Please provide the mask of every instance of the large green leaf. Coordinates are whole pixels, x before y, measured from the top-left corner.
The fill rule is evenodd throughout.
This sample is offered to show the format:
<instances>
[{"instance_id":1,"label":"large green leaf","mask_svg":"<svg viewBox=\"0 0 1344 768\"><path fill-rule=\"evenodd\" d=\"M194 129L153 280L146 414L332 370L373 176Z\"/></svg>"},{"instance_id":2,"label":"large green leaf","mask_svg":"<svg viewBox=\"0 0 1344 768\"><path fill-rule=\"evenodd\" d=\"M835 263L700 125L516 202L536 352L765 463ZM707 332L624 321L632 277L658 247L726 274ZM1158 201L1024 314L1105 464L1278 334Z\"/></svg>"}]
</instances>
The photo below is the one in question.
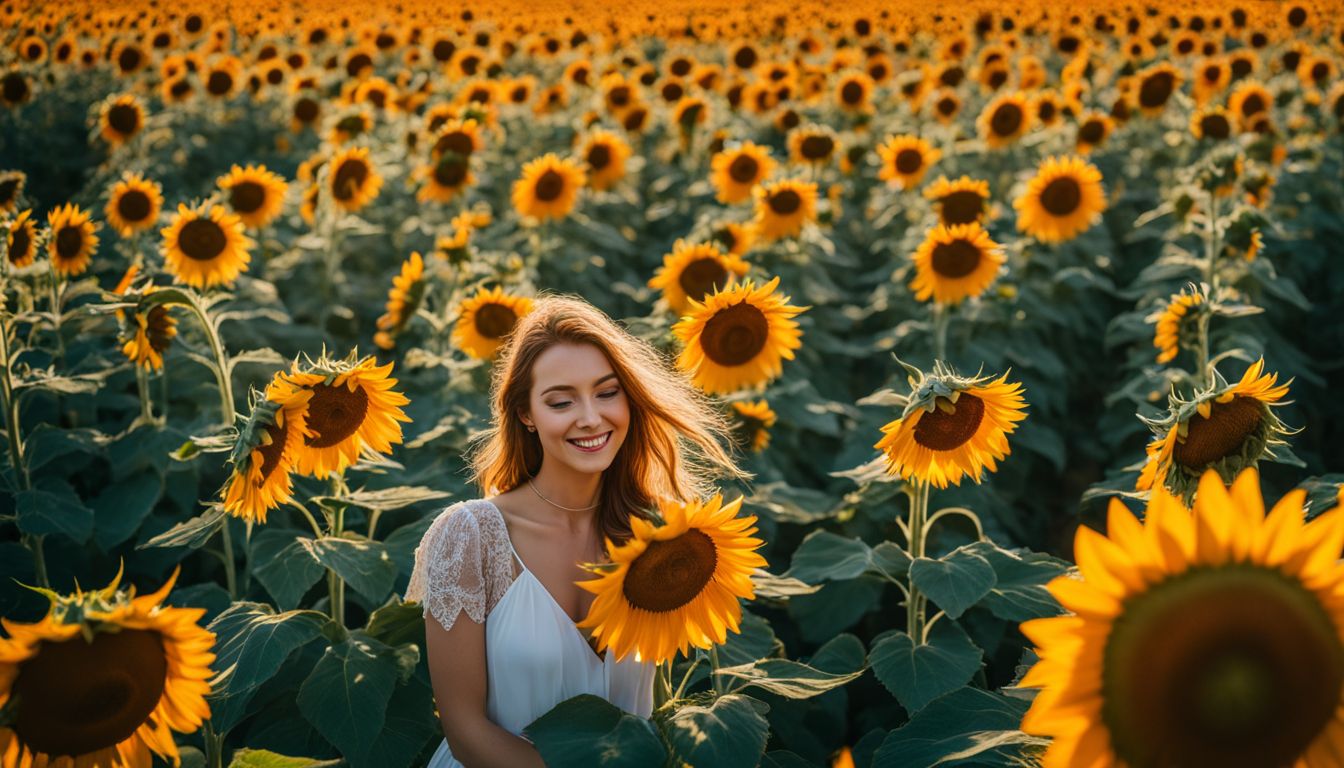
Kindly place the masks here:
<instances>
[{"instance_id":1,"label":"large green leaf","mask_svg":"<svg viewBox=\"0 0 1344 768\"><path fill-rule=\"evenodd\" d=\"M980 668L982 652L953 620L945 618L935 624L929 633L929 642L918 646L906 632L896 631L884 633L877 638L870 649L869 662L878 679L909 713L916 713L935 698L965 685Z\"/></svg>"},{"instance_id":2,"label":"large green leaf","mask_svg":"<svg viewBox=\"0 0 1344 768\"><path fill-rule=\"evenodd\" d=\"M23 448L26 463L29 473L35 473L40 469L55 460L74 452L101 455L111 438L95 429L80 428L76 429L64 429L44 423L36 426L25 438Z\"/></svg>"},{"instance_id":3,"label":"large green leaf","mask_svg":"<svg viewBox=\"0 0 1344 768\"><path fill-rule=\"evenodd\" d=\"M293 757L282 755L266 750L260 750L243 748L235 752L228 768L333 768L342 764L341 760L330 760L324 761L306 757Z\"/></svg>"},{"instance_id":4,"label":"large green leaf","mask_svg":"<svg viewBox=\"0 0 1344 768\"><path fill-rule=\"evenodd\" d=\"M824 642L854 625L876 606L883 590L882 584L871 577L845 581L828 582L815 594L792 597L788 604L788 611L797 623L805 639L811 642Z\"/></svg>"},{"instance_id":5,"label":"large green leaf","mask_svg":"<svg viewBox=\"0 0 1344 768\"><path fill-rule=\"evenodd\" d=\"M1020 765L1025 747L1041 748L1048 740L1027 735L1017 730L1029 703L971 687L964 687L939 698L914 715L908 723L888 735L874 756L873 768L903 768L909 766L972 765Z\"/></svg>"},{"instance_id":6,"label":"large green leaf","mask_svg":"<svg viewBox=\"0 0 1344 768\"><path fill-rule=\"evenodd\" d=\"M410 642L424 648L424 629L423 606L419 603L408 603L395 599L372 612L365 631L371 636L389 645L399 645Z\"/></svg>"},{"instance_id":7,"label":"large green leaf","mask_svg":"<svg viewBox=\"0 0 1344 768\"><path fill-rule=\"evenodd\" d=\"M304 594L319 580L326 571L300 539L308 538L293 530L267 528L253 538L251 548L253 567L252 573L275 599L278 607L285 610L296 608Z\"/></svg>"},{"instance_id":8,"label":"large green leaf","mask_svg":"<svg viewBox=\"0 0 1344 768\"><path fill-rule=\"evenodd\" d=\"M757 687L791 699L807 699L848 683L862 675L863 670L842 674L834 674L816 669L803 663L785 659L765 659L753 663L719 669L716 674L745 681L744 685L737 686L735 690Z\"/></svg>"},{"instance_id":9,"label":"large green leaf","mask_svg":"<svg viewBox=\"0 0 1344 768\"><path fill-rule=\"evenodd\" d=\"M320 502L332 501L360 507L371 510L389 511L403 508L420 502L450 497L452 493L426 487L414 486L400 486L391 488L374 490L357 489L341 496L323 496L313 497L313 501Z\"/></svg>"},{"instance_id":10,"label":"large green leaf","mask_svg":"<svg viewBox=\"0 0 1344 768\"><path fill-rule=\"evenodd\" d=\"M761 760L770 729L764 715L769 709L764 703L746 696L730 694L715 699L707 706L693 704L681 707L663 723L663 734L677 764L722 768L754 768Z\"/></svg>"},{"instance_id":11,"label":"large green leaf","mask_svg":"<svg viewBox=\"0 0 1344 768\"><path fill-rule=\"evenodd\" d=\"M76 493L64 483L52 485L49 489L20 490L16 495L17 526L26 534L41 535L62 534L79 543L87 542L93 532L94 512L84 505Z\"/></svg>"},{"instance_id":12,"label":"large green leaf","mask_svg":"<svg viewBox=\"0 0 1344 768\"><path fill-rule=\"evenodd\" d=\"M815 530L803 540L793 554L790 568L786 575L810 583L819 583L823 581L853 579L863 574L868 568L871 549L859 538L847 538L825 530Z\"/></svg>"},{"instance_id":13,"label":"large green leaf","mask_svg":"<svg viewBox=\"0 0 1344 768\"><path fill-rule=\"evenodd\" d=\"M585 694L564 701L525 728L524 733L534 743L549 768L588 768L592 766L607 768L638 768L661 765L668 754L651 722L625 712L600 697Z\"/></svg>"},{"instance_id":14,"label":"large green leaf","mask_svg":"<svg viewBox=\"0 0 1344 768\"><path fill-rule=\"evenodd\" d=\"M95 540L105 553L130 537L149 514L162 493L164 483L156 471L145 471L109 486L89 503L95 514Z\"/></svg>"},{"instance_id":15,"label":"large green leaf","mask_svg":"<svg viewBox=\"0 0 1344 768\"><path fill-rule=\"evenodd\" d=\"M221 504L212 504L204 513L181 523L137 546L137 549L184 546L197 550L213 537L226 523L228 516Z\"/></svg>"},{"instance_id":16,"label":"large green leaf","mask_svg":"<svg viewBox=\"0 0 1344 768\"><path fill-rule=\"evenodd\" d=\"M720 663L725 666L734 666L749 663L775 654L776 648L779 644L769 623L766 619L744 610L739 626L741 633L730 633L726 643L718 649Z\"/></svg>"},{"instance_id":17,"label":"large green leaf","mask_svg":"<svg viewBox=\"0 0 1344 768\"><path fill-rule=\"evenodd\" d=\"M362 765L384 725L387 710L398 675L398 665L391 648L369 637L352 634L347 639L329 647L300 688L296 701L303 716L354 765Z\"/></svg>"},{"instance_id":18,"label":"large green leaf","mask_svg":"<svg viewBox=\"0 0 1344 768\"><path fill-rule=\"evenodd\" d=\"M249 698L256 688L274 676L291 653L319 636L329 617L315 611L293 611L277 614L270 605L251 602L238 602L218 616L208 627L216 636L214 669L220 673L212 684L211 705L214 727L221 732L230 729L239 722Z\"/></svg>"},{"instance_id":19,"label":"large green leaf","mask_svg":"<svg viewBox=\"0 0 1344 768\"><path fill-rule=\"evenodd\" d=\"M1066 572L1071 567L1068 563L1045 554L1028 552L1020 554L1000 548L990 542L979 542L966 547L985 558L996 571L996 584L980 602L996 616L1007 621L1020 622L1035 618L1059 615L1063 610L1045 586L1051 579Z\"/></svg>"},{"instance_id":20,"label":"large green leaf","mask_svg":"<svg viewBox=\"0 0 1344 768\"><path fill-rule=\"evenodd\" d=\"M995 585L996 575L988 560L963 546L939 559L919 558L910 565L909 574L911 582L951 618L957 618L982 598Z\"/></svg>"},{"instance_id":21,"label":"large green leaf","mask_svg":"<svg viewBox=\"0 0 1344 768\"><path fill-rule=\"evenodd\" d=\"M431 740L437 742L443 738L441 726L433 715L434 703L430 689L416 680L409 684L397 686L388 705L384 724L366 758L362 761L351 761L352 768L409 768L419 754Z\"/></svg>"},{"instance_id":22,"label":"large green leaf","mask_svg":"<svg viewBox=\"0 0 1344 768\"><path fill-rule=\"evenodd\" d=\"M318 562L336 572L356 591L372 602L381 602L391 590L397 573L396 567L382 543L352 535L340 537L323 537L319 539L300 539L301 543Z\"/></svg>"}]
</instances>

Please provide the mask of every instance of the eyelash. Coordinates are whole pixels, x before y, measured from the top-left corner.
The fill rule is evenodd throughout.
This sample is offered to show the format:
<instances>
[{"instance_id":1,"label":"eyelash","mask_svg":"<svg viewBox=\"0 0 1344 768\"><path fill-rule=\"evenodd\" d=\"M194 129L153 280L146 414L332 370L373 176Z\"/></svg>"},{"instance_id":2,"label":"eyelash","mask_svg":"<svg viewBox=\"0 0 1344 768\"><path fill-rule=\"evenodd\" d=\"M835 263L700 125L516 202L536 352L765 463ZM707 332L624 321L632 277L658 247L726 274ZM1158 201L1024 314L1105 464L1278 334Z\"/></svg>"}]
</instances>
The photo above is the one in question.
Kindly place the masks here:
<instances>
[{"instance_id":1,"label":"eyelash","mask_svg":"<svg viewBox=\"0 0 1344 768\"><path fill-rule=\"evenodd\" d=\"M604 399L612 399L620 393L620 389L613 389L599 394L598 397ZM567 406L571 404L571 401L562 401L548 404L551 409L559 409Z\"/></svg>"}]
</instances>

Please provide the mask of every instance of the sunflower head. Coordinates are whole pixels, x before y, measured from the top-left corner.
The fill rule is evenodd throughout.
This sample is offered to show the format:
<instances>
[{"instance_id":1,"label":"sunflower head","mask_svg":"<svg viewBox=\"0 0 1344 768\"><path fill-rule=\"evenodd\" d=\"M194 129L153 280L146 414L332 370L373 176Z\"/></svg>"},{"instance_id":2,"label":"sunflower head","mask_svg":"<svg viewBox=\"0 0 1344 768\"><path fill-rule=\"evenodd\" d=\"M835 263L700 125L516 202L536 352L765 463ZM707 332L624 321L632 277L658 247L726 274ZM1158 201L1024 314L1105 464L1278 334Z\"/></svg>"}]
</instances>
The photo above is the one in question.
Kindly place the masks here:
<instances>
[{"instance_id":1,"label":"sunflower head","mask_svg":"<svg viewBox=\"0 0 1344 768\"><path fill-rule=\"evenodd\" d=\"M30 265L34 262L39 246L39 239L36 223L32 218L30 209L25 209L7 223L5 234L7 239L7 248L6 252L9 263L16 268L22 268Z\"/></svg>"},{"instance_id":2,"label":"sunflower head","mask_svg":"<svg viewBox=\"0 0 1344 768\"><path fill-rule=\"evenodd\" d=\"M220 494L225 511L250 522L265 523L268 511L291 499L290 473L305 438L313 437L307 426L308 404L314 395L314 390L296 386L280 371L273 377L263 396L253 391L251 412L235 443L229 459L233 469Z\"/></svg>"},{"instance_id":3,"label":"sunflower head","mask_svg":"<svg viewBox=\"0 0 1344 768\"><path fill-rule=\"evenodd\" d=\"M395 343L395 337L403 331L414 316L423 299L427 286L424 276L424 266L422 256L417 252L412 252L411 256L404 262L398 275L394 278L393 285L389 292L385 313L376 320L378 331L375 337L375 342L381 349L391 349Z\"/></svg>"},{"instance_id":4,"label":"sunflower head","mask_svg":"<svg viewBox=\"0 0 1344 768\"><path fill-rule=\"evenodd\" d=\"M121 94L109 98L101 106L99 116L99 130L104 139L114 147L120 146L139 133L145 123L145 111L139 99L132 94Z\"/></svg>"},{"instance_id":5,"label":"sunflower head","mask_svg":"<svg viewBox=\"0 0 1344 768\"><path fill-rule=\"evenodd\" d=\"M1138 73L1135 100L1142 113L1146 116L1154 116L1161 113L1174 93L1179 89L1182 79L1180 71L1170 64L1162 63L1150 67Z\"/></svg>"},{"instance_id":6,"label":"sunflower head","mask_svg":"<svg viewBox=\"0 0 1344 768\"><path fill-rule=\"evenodd\" d=\"M1107 205L1100 171L1080 157L1068 157L1049 157L1041 165L1036 174L1028 183L1026 189L1013 203L1018 215L1017 228L1044 242L1060 242L1072 239L1088 229Z\"/></svg>"},{"instance_id":7,"label":"sunflower head","mask_svg":"<svg viewBox=\"0 0 1344 768\"><path fill-rule=\"evenodd\" d=\"M492 359L509 337L519 320L533 310L533 300L527 297L505 293L502 287L498 286L492 290L480 288L474 297L464 300L458 310L458 319L454 326L452 341L472 357L479 359Z\"/></svg>"},{"instance_id":8,"label":"sunflower head","mask_svg":"<svg viewBox=\"0 0 1344 768\"><path fill-rule=\"evenodd\" d=\"M919 185L929 167L941 157L941 152L921 138L910 135L895 135L888 138L877 150L881 161L878 178L899 189L911 189Z\"/></svg>"},{"instance_id":9,"label":"sunflower head","mask_svg":"<svg viewBox=\"0 0 1344 768\"><path fill-rule=\"evenodd\" d=\"M743 388L763 385L781 375L783 359L793 359L795 349L801 347L801 332L794 317L808 308L789 305L789 297L775 294L779 281L778 276L759 288L750 279L705 297L703 302L691 300L691 309L672 329L674 336L685 345L677 360L678 367L692 376L694 383L706 392L726 394Z\"/></svg>"},{"instance_id":10,"label":"sunflower head","mask_svg":"<svg viewBox=\"0 0 1344 768\"><path fill-rule=\"evenodd\" d=\"M1193 322L1201 311L1207 311L1206 296L1202 288L1194 287L1172 296L1161 311L1148 319L1155 323L1154 347L1158 348L1157 363L1170 363L1179 354L1182 340L1191 341L1196 329Z\"/></svg>"},{"instance_id":11,"label":"sunflower head","mask_svg":"<svg viewBox=\"0 0 1344 768\"><path fill-rule=\"evenodd\" d=\"M731 403L732 413L734 420L734 437L739 444L755 452L759 452L768 447L770 440L769 429L777 423L777 415L770 407L765 399L755 401L735 401Z\"/></svg>"},{"instance_id":12,"label":"sunflower head","mask_svg":"<svg viewBox=\"0 0 1344 768\"><path fill-rule=\"evenodd\" d=\"M979 133L990 148L1001 148L1011 145L1024 135L1031 126L1032 114L1027 98L1021 93L1004 94L988 103L984 108L977 121Z\"/></svg>"},{"instance_id":13,"label":"sunflower head","mask_svg":"<svg viewBox=\"0 0 1344 768\"><path fill-rule=\"evenodd\" d=\"M15 170L0 172L0 214L11 213L17 209L18 203L27 179L26 173Z\"/></svg>"},{"instance_id":14,"label":"sunflower head","mask_svg":"<svg viewBox=\"0 0 1344 768\"><path fill-rule=\"evenodd\" d=\"M648 283L649 287L660 289L669 306L680 315L691 310L690 300L702 301L709 295L725 288L732 281L745 275L749 269L749 265L735 254L722 252L716 245L679 240L675 244L672 252L664 256L664 262L655 275Z\"/></svg>"},{"instance_id":15,"label":"sunflower head","mask_svg":"<svg viewBox=\"0 0 1344 768\"><path fill-rule=\"evenodd\" d=\"M582 147L582 154L589 185L594 189L607 190L626 175L626 162L633 152L627 142L616 133L605 130L596 130L589 134Z\"/></svg>"},{"instance_id":16,"label":"sunflower head","mask_svg":"<svg viewBox=\"0 0 1344 768\"><path fill-rule=\"evenodd\" d=\"M124 238L152 228L156 224L163 205L163 198L159 182L145 179L141 174L128 172L109 190L109 197L105 212L109 224Z\"/></svg>"},{"instance_id":17,"label":"sunflower head","mask_svg":"<svg viewBox=\"0 0 1344 768\"><path fill-rule=\"evenodd\" d=\"M912 258L917 271L909 286L920 301L934 300L941 304L953 304L981 295L994 280L1005 259L1000 248L977 221L969 224L939 225L931 230Z\"/></svg>"},{"instance_id":18,"label":"sunflower head","mask_svg":"<svg viewBox=\"0 0 1344 768\"><path fill-rule=\"evenodd\" d=\"M539 220L563 218L569 215L577 202L579 191L586 182L586 173L579 164L568 158L561 158L552 152L524 164L521 176L514 184L512 191L512 203L521 216Z\"/></svg>"},{"instance_id":19,"label":"sunflower head","mask_svg":"<svg viewBox=\"0 0 1344 768\"><path fill-rule=\"evenodd\" d=\"M754 189L755 211L754 225L757 233L766 241L799 235L805 225L816 220L818 189L816 182L805 182L799 179L784 179L773 183L759 185Z\"/></svg>"},{"instance_id":20,"label":"sunflower head","mask_svg":"<svg viewBox=\"0 0 1344 768\"><path fill-rule=\"evenodd\" d=\"M260 165L249 165L245 169L235 164L229 173L219 178L216 183L226 194L229 206L249 229L259 229L270 223L282 212L288 185L282 177Z\"/></svg>"},{"instance_id":21,"label":"sunflower head","mask_svg":"<svg viewBox=\"0 0 1344 768\"><path fill-rule=\"evenodd\" d=\"M988 181L972 179L964 175L955 181L949 181L944 175L926 188L924 192L925 197L934 201L942 224L949 226L974 223L983 223L990 215L989 205L990 193Z\"/></svg>"},{"instance_id":22,"label":"sunflower head","mask_svg":"<svg viewBox=\"0 0 1344 768\"><path fill-rule=\"evenodd\" d=\"M729 204L745 201L751 197L752 189L767 178L773 171L775 163L769 154L769 148L750 142L744 142L738 146L726 148L711 158L711 181L716 191L716 197L719 202Z\"/></svg>"},{"instance_id":23,"label":"sunflower head","mask_svg":"<svg viewBox=\"0 0 1344 768\"><path fill-rule=\"evenodd\" d=\"M373 166L368 147L351 147L337 152L330 162L328 168L328 189L335 204L342 210L348 212L358 211L378 195L383 183L382 177Z\"/></svg>"},{"instance_id":24,"label":"sunflower head","mask_svg":"<svg viewBox=\"0 0 1344 768\"><path fill-rule=\"evenodd\" d=\"M169 225L161 230L163 241L161 248L165 261L165 269L174 275L176 281L200 288L232 283L246 268L251 259L248 250L256 243L244 234L244 225L238 216L217 205L210 205L208 209L192 208L180 203L178 211Z\"/></svg>"},{"instance_id":25,"label":"sunflower head","mask_svg":"<svg viewBox=\"0 0 1344 768\"><path fill-rule=\"evenodd\" d=\"M838 141L833 130L828 127L815 124L810 124L790 131L787 140L790 162L818 166L829 163L837 151Z\"/></svg>"},{"instance_id":26,"label":"sunflower head","mask_svg":"<svg viewBox=\"0 0 1344 768\"><path fill-rule=\"evenodd\" d=\"M1111 117L1103 113L1095 111L1086 112L1079 120L1075 140L1077 151L1082 154L1086 154L1105 143L1107 139L1114 130L1115 124Z\"/></svg>"},{"instance_id":27,"label":"sunflower head","mask_svg":"<svg viewBox=\"0 0 1344 768\"><path fill-rule=\"evenodd\" d=\"M100 240L95 233L97 226L91 219L90 214L69 203L51 210L48 215L49 238L47 248L53 269L60 275L68 277L80 275L87 270Z\"/></svg>"}]
</instances>

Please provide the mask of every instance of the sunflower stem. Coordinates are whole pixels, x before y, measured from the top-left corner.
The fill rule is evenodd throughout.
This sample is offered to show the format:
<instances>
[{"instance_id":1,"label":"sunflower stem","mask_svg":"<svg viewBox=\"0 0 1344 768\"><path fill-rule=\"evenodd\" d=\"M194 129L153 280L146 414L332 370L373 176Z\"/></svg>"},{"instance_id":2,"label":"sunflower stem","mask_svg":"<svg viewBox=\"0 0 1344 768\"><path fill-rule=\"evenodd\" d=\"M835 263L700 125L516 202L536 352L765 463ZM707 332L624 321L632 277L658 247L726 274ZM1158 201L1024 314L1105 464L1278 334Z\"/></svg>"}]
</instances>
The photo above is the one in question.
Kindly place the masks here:
<instances>
[{"instance_id":1,"label":"sunflower stem","mask_svg":"<svg viewBox=\"0 0 1344 768\"><path fill-rule=\"evenodd\" d=\"M908 526L909 536L909 554L912 559L917 560L924 556L925 535L928 531L925 521L927 514L930 491L928 480L916 480L910 494L910 505ZM906 602L907 612L907 633L915 643L922 644L924 636L923 628L926 600L915 584L911 581Z\"/></svg>"},{"instance_id":2,"label":"sunflower stem","mask_svg":"<svg viewBox=\"0 0 1344 768\"><path fill-rule=\"evenodd\" d=\"M54 264L49 262L49 279L50 307L57 345L57 368L64 370L64 361L66 352L61 327L61 280L55 271ZM59 410L60 396L58 392L57 397L57 405Z\"/></svg>"},{"instance_id":3,"label":"sunflower stem","mask_svg":"<svg viewBox=\"0 0 1344 768\"><path fill-rule=\"evenodd\" d=\"M711 672L710 677L714 692L718 695L724 694L722 678L717 673L721 666L718 651L718 646L715 645L710 648L709 653L711 668Z\"/></svg>"},{"instance_id":4,"label":"sunflower stem","mask_svg":"<svg viewBox=\"0 0 1344 768\"><path fill-rule=\"evenodd\" d=\"M153 409L152 402L148 387L148 381L147 374L144 368L137 364L135 366L138 392L141 408L141 418L147 422L154 423Z\"/></svg>"},{"instance_id":5,"label":"sunflower stem","mask_svg":"<svg viewBox=\"0 0 1344 768\"><path fill-rule=\"evenodd\" d=\"M328 576L329 598L332 620L344 628L344 581L338 573L328 567ZM339 537L343 531L345 505L338 503L333 510L331 536ZM334 473L332 477L332 483L333 494L340 495L345 486L343 479L339 473Z\"/></svg>"},{"instance_id":6,"label":"sunflower stem","mask_svg":"<svg viewBox=\"0 0 1344 768\"><path fill-rule=\"evenodd\" d=\"M935 360L946 361L946 355L947 335L950 318L949 308L940 302L935 301L932 306L935 352Z\"/></svg>"},{"instance_id":7,"label":"sunflower stem","mask_svg":"<svg viewBox=\"0 0 1344 768\"><path fill-rule=\"evenodd\" d=\"M691 663L674 693L672 695L672 700L677 700L682 698L685 692L687 686L695 669L697 669L702 660L697 654L696 658L692 659Z\"/></svg>"},{"instance_id":8,"label":"sunflower stem","mask_svg":"<svg viewBox=\"0 0 1344 768\"><path fill-rule=\"evenodd\" d=\"M1205 238L1204 280L1212 294L1217 292L1219 274L1216 266L1218 252L1220 248L1220 234L1218 226L1218 196L1212 191L1208 191L1209 208L1205 215ZM1208 369L1210 350L1209 330L1211 315L1208 311L1200 311L1197 323L1197 331L1198 341L1196 378L1201 387L1209 387L1212 382L1211 373Z\"/></svg>"},{"instance_id":9,"label":"sunflower stem","mask_svg":"<svg viewBox=\"0 0 1344 768\"><path fill-rule=\"evenodd\" d=\"M225 570L226 584L230 597L234 600L238 599L232 541L229 522L229 518L225 517L221 530L222 534L222 560Z\"/></svg>"},{"instance_id":10,"label":"sunflower stem","mask_svg":"<svg viewBox=\"0 0 1344 768\"><path fill-rule=\"evenodd\" d=\"M200 302L200 297L193 292L187 292L193 298L189 305L200 321L203 330L209 342L215 362L213 368L216 375L221 402L221 426L226 428L232 426L236 418L229 371L228 359L216 329L210 319L207 312Z\"/></svg>"},{"instance_id":11,"label":"sunflower stem","mask_svg":"<svg viewBox=\"0 0 1344 768\"><path fill-rule=\"evenodd\" d=\"M205 763L207 768L223 768L223 746L225 734L216 734L211 721L207 720L204 725L204 741Z\"/></svg>"},{"instance_id":12,"label":"sunflower stem","mask_svg":"<svg viewBox=\"0 0 1344 768\"><path fill-rule=\"evenodd\" d=\"M655 669L654 690L654 708L655 710L674 698L671 686L671 661L665 661L657 664Z\"/></svg>"},{"instance_id":13,"label":"sunflower stem","mask_svg":"<svg viewBox=\"0 0 1344 768\"><path fill-rule=\"evenodd\" d=\"M11 367L12 359L9 344L10 326L4 321L7 315L0 309L0 388L3 399L6 434L9 442L10 458L19 487L25 491L31 490L31 482L24 455L24 445L21 438L18 402L13 388ZM33 554L36 580L41 588L50 588L45 562L42 534L30 535L25 533L21 539Z\"/></svg>"}]
</instances>

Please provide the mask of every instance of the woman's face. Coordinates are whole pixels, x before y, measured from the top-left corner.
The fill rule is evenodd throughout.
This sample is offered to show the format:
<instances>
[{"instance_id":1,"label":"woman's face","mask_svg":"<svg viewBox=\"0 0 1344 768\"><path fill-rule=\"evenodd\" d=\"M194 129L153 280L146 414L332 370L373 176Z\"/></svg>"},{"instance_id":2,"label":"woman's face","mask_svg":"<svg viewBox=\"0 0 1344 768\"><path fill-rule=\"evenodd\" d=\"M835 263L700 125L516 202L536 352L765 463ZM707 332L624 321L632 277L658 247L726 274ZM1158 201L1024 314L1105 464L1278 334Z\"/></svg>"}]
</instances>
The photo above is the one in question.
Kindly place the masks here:
<instances>
[{"instance_id":1,"label":"woman's face","mask_svg":"<svg viewBox=\"0 0 1344 768\"><path fill-rule=\"evenodd\" d=\"M549 347L537 357L533 370L533 381L529 398L530 414L519 414L524 423L535 427L547 462L556 461L578 473L593 474L602 472L611 464L626 436L629 422L629 404L624 390L605 354L594 345L562 343Z\"/></svg>"}]
</instances>

